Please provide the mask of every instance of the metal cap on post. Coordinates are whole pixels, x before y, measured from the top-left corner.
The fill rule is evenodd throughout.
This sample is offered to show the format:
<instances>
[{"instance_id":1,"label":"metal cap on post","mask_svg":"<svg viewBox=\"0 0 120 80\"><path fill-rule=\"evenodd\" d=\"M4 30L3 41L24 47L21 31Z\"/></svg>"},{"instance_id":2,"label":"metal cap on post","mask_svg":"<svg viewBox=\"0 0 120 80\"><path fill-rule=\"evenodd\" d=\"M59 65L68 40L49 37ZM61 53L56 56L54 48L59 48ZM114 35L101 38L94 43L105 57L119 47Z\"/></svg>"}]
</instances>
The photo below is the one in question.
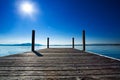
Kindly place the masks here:
<instances>
[{"instance_id":1,"label":"metal cap on post","mask_svg":"<svg viewBox=\"0 0 120 80\"><path fill-rule=\"evenodd\" d=\"M35 49L34 50L35 44L35 30L32 30L32 43L31 50L34 51Z\"/></svg>"},{"instance_id":2,"label":"metal cap on post","mask_svg":"<svg viewBox=\"0 0 120 80\"><path fill-rule=\"evenodd\" d=\"M47 39L47 48L49 48L49 36Z\"/></svg>"},{"instance_id":3,"label":"metal cap on post","mask_svg":"<svg viewBox=\"0 0 120 80\"><path fill-rule=\"evenodd\" d=\"M84 52L86 48L85 47L85 31L84 29L82 33L83 43L83 50Z\"/></svg>"},{"instance_id":4,"label":"metal cap on post","mask_svg":"<svg viewBox=\"0 0 120 80\"><path fill-rule=\"evenodd\" d=\"M72 39L72 48L74 48L74 36Z\"/></svg>"}]
</instances>

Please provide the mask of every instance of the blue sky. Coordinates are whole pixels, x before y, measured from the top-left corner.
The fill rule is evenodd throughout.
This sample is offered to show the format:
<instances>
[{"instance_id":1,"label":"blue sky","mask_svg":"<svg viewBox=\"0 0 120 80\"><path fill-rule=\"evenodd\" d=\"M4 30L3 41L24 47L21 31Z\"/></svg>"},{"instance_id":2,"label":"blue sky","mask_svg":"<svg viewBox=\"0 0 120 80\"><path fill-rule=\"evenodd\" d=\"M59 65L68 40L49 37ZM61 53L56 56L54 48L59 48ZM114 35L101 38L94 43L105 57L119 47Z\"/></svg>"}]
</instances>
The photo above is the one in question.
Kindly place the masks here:
<instances>
[{"instance_id":1,"label":"blue sky","mask_svg":"<svg viewBox=\"0 0 120 80\"><path fill-rule=\"evenodd\" d=\"M0 43L18 43L31 42L31 32L33 29L36 30L36 43L46 44L46 38L50 36L50 43L53 44L70 44L71 42L71 38L75 36L75 43L81 43L82 39L82 30L86 30L86 37L87 43L120 43L120 4L120 0L0 0ZM33 3L34 3L35 8L37 9L38 13L33 15L32 17L24 15L24 13L22 16L22 12L19 11L19 6L20 2L24 2L25 1Z\"/></svg>"}]
</instances>

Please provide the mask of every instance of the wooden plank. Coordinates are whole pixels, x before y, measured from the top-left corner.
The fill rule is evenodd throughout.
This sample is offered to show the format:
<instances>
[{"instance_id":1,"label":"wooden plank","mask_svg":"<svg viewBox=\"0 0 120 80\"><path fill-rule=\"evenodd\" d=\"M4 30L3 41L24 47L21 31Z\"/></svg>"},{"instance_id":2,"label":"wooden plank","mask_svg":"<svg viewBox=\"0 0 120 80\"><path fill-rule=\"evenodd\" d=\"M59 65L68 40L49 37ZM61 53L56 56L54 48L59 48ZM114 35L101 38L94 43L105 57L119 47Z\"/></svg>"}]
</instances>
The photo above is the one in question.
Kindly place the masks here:
<instances>
[{"instance_id":1,"label":"wooden plank","mask_svg":"<svg viewBox=\"0 0 120 80\"><path fill-rule=\"evenodd\" d=\"M119 80L120 78L120 61L114 59L108 58L94 54L86 52L81 51L76 49L70 48L50 48L46 49L38 50L37 52L44 56L38 56L36 55L32 52L27 52L22 54L18 54L2 57L0 59L0 79L11 79L11 80L15 79L19 79L26 80L30 78L28 77L32 77L30 79L35 79L42 80L40 79L46 80L48 79L57 80L55 79L59 80L63 79L64 80L78 80L82 79L91 80L102 80L107 79L109 80L111 76L111 80L115 80L113 79Z\"/></svg>"},{"instance_id":2,"label":"wooden plank","mask_svg":"<svg viewBox=\"0 0 120 80\"><path fill-rule=\"evenodd\" d=\"M80 70L80 71L83 70L101 70L99 69L104 70L120 70L120 67L118 66L114 66L110 67L106 66L100 66L96 67L92 66L88 67L80 67L70 66L72 67L68 66L69 67L61 66L57 67L59 66L48 66L50 67L46 66L48 67L43 66L35 67L34 66L28 67L19 67L21 66L17 67L18 66L14 67L9 67L5 66L7 67L0 67L0 71L16 71L14 70L19 71L33 71L31 70L35 71L39 70L38 71L40 70L43 71L48 70L52 70L56 71L54 70L58 71L63 70L63 71L67 71L71 70L69 71L77 70L75 71Z\"/></svg>"}]
</instances>

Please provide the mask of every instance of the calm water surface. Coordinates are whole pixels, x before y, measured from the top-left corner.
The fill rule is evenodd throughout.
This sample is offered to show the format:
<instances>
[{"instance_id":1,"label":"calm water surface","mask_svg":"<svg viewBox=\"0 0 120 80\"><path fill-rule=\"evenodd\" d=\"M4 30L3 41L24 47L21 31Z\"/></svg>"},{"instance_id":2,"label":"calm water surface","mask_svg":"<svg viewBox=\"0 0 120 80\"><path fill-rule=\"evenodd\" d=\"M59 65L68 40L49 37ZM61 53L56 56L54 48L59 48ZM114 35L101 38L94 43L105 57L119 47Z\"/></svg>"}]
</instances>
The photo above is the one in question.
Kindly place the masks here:
<instances>
[{"instance_id":1,"label":"calm water surface","mask_svg":"<svg viewBox=\"0 0 120 80\"><path fill-rule=\"evenodd\" d=\"M115 58L120 59L120 46L86 46L87 51L94 52L95 53L104 55ZM31 50L31 46L0 46L0 56L4 56L14 54L26 52ZM71 48L71 46L50 46L53 48ZM42 49L46 48L46 46L36 46L36 50ZM82 50L82 46L75 46L76 49Z\"/></svg>"}]
</instances>

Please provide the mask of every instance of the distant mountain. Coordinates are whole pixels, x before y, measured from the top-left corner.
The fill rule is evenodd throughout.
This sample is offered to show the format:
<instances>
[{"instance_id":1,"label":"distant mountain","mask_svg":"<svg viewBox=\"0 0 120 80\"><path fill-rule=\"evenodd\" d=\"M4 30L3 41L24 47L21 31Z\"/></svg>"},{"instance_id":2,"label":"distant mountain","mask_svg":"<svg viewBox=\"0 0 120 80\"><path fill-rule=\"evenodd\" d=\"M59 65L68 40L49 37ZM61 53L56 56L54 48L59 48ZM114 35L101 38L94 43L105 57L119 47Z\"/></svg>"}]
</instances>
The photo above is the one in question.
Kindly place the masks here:
<instances>
[{"instance_id":1,"label":"distant mountain","mask_svg":"<svg viewBox=\"0 0 120 80\"><path fill-rule=\"evenodd\" d=\"M33 44L29 43L24 43L20 44L0 44L0 46L31 46ZM35 44L35 46L43 46L40 44Z\"/></svg>"},{"instance_id":2,"label":"distant mountain","mask_svg":"<svg viewBox=\"0 0 120 80\"><path fill-rule=\"evenodd\" d=\"M23 43L19 44L0 44L0 46L31 46L33 44L29 43ZM86 46L120 46L120 44L86 44ZM64 44L66 45L62 44L53 44L49 46L71 46L73 44ZM35 46L44 46L46 45L39 44L35 44ZM75 44L75 46L82 46L82 44Z\"/></svg>"}]
</instances>

